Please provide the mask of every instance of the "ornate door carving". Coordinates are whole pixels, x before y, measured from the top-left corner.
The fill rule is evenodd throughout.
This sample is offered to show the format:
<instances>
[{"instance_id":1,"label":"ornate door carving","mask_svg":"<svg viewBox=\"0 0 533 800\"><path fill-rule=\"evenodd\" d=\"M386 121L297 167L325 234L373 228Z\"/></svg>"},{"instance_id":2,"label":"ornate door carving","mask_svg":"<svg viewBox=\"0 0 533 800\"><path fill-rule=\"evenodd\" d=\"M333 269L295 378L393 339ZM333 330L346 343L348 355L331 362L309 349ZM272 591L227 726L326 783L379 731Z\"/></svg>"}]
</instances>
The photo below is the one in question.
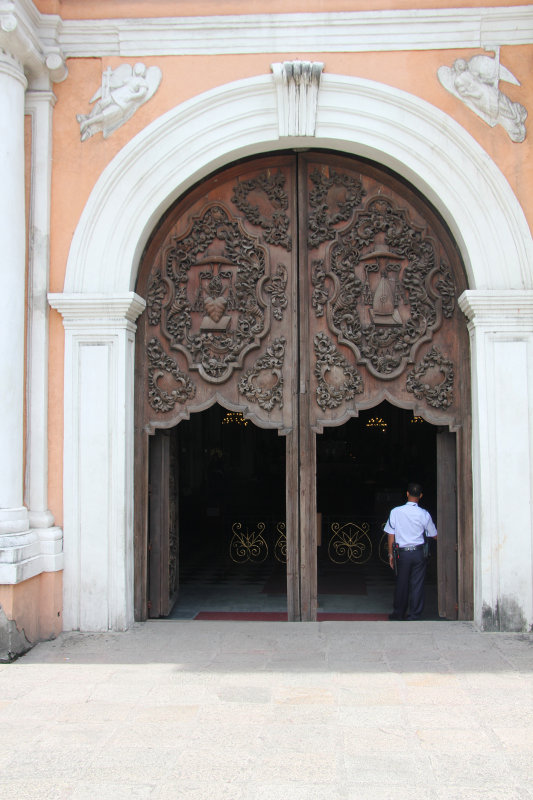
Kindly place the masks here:
<instances>
[{"instance_id":1,"label":"ornate door carving","mask_svg":"<svg viewBox=\"0 0 533 800\"><path fill-rule=\"evenodd\" d=\"M287 557L289 618L316 618L316 437L327 425L337 425L386 399L452 431L463 432L457 451L468 463L468 341L456 299L466 286L460 261L450 236L429 206L395 177L364 161L318 152L276 155L242 163L218 173L185 196L166 215L145 253L136 290L148 301L140 321L137 342L137 450L138 456L137 571L142 576L145 509L142 488L147 468L147 436L159 428L168 428L217 401L229 408L241 411L262 427L276 428L287 439ZM137 613L143 617L143 591L137 593ZM467 540L468 519L464 519L459 534Z\"/></svg>"}]
</instances>

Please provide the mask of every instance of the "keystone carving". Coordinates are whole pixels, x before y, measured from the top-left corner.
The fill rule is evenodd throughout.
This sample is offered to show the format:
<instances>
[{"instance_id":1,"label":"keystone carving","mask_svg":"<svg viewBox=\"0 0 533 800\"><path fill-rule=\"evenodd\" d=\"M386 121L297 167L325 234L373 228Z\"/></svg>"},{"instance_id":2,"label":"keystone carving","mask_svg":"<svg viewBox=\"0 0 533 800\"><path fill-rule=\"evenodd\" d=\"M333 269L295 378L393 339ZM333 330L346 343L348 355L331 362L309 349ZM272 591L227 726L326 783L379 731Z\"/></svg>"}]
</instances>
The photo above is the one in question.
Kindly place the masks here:
<instances>
[{"instance_id":1,"label":"keystone carving","mask_svg":"<svg viewBox=\"0 0 533 800\"><path fill-rule=\"evenodd\" d=\"M324 64L320 62L293 61L291 62L275 63L271 65L278 97L279 136L315 136L319 85Z\"/></svg>"}]
</instances>

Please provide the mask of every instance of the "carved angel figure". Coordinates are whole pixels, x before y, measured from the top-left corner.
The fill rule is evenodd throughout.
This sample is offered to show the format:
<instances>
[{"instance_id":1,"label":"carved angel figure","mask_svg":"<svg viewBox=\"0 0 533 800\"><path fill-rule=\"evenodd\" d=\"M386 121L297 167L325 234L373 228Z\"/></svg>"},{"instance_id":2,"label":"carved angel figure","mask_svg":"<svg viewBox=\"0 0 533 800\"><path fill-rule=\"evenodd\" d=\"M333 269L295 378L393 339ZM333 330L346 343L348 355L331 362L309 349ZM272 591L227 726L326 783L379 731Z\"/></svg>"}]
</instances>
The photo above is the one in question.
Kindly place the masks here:
<instances>
[{"instance_id":1,"label":"carved angel figure","mask_svg":"<svg viewBox=\"0 0 533 800\"><path fill-rule=\"evenodd\" d=\"M80 125L80 139L84 141L100 131L107 137L132 117L139 107L151 98L159 86L162 75L160 68L155 66L147 68L143 63L138 63L133 66L126 64L121 65L114 70L108 69L103 73L101 86L89 101L96 104L89 114L78 114L76 118Z\"/></svg>"},{"instance_id":2,"label":"carved angel figure","mask_svg":"<svg viewBox=\"0 0 533 800\"><path fill-rule=\"evenodd\" d=\"M500 64L498 50L495 58L481 54L474 56L469 60L457 59L451 67L439 67L438 78L443 86L462 101L488 124L492 127L500 123L514 142L523 142L526 135L525 120L528 112L520 103L511 101L499 88L499 80L517 85L521 84L508 69Z\"/></svg>"}]
</instances>

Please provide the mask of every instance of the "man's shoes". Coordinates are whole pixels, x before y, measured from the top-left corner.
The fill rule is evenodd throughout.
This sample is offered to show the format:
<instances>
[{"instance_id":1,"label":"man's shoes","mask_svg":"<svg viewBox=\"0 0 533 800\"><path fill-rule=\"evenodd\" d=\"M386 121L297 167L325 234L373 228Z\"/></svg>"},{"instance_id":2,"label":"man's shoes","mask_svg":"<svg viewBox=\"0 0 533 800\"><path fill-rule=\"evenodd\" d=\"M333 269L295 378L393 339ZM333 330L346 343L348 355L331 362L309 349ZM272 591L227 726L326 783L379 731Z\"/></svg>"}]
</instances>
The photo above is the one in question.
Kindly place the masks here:
<instances>
[{"instance_id":1,"label":"man's shoes","mask_svg":"<svg viewBox=\"0 0 533 800\"><path fill-rule=\"evenodd\" d=\"M402 621L400 616L399 616L395 614L389 614L388 619L391 621Z\"/></svg>"}]
</instances>

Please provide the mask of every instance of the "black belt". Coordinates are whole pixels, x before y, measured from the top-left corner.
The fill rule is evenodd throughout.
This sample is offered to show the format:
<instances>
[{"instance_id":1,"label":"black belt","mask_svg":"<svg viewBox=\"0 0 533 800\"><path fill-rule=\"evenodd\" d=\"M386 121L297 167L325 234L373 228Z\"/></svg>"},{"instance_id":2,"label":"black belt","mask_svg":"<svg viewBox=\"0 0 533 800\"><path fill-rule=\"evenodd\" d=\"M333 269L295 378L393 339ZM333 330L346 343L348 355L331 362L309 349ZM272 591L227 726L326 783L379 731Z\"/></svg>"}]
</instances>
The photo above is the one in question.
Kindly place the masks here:
<instances>
[{"instance_id":1,"label":"black belt","mask_svg":"<svg viewBox=\"0 0 533 800\"><path fill-rule=\"evenodd\" d=\"M424 544L418 544L420 545L408 546L398 548L402 551L414 551L422 549L424 546Z\"/></svg>"}]
</instances>

